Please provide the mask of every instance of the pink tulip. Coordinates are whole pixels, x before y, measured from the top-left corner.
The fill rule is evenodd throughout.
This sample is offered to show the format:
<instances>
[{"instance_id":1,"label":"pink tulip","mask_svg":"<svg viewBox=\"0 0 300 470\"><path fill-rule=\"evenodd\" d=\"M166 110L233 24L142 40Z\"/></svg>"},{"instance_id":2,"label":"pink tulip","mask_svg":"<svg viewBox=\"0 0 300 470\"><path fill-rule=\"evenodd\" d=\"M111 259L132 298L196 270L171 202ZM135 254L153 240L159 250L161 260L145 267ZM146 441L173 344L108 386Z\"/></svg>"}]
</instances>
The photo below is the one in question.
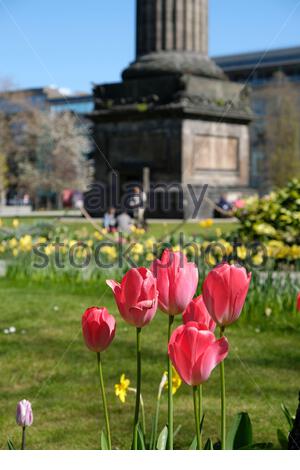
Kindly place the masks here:
<instances>
[{"instance_id":1,"label":"pink tulip","mask_svg":"<svg viewBox=\"0 0 300 470\"><path fill-rule=\"evenodd\" d=\"M203 300L203 296L201 295L192 300L187 307L183 314L183 323L186 324L189 322L196 322L200 324L205 326L209 331L215 332L216 324L210 315L207 309Z\"/></svg>"},{"instance_id":2,"label":"pink tulip","mask_svg":"<svg viewBox=\"0 0 300 470\"><path fill-rule=\"evenodd\" d=\"M17 406L16 415L16 422L19 426L23 427L27 427L32 425L33 421L33 415L32 411L31 404L29 401L24 399L19 402Z\"/></svg>"},{"instance_id":3,"label":"pink tulip","mask_svg":"<svg viewBox=\"0 0 300 470\"><path fill-rule=\"evenodd\" d=\"M187 384L193 386L199 385L208 380L213 369L222 361L227 357L229 347L227 338L223 336L218 341L213 333L202 326L195 322L190 322L185 325L182 325L175 330L172 335L169 343L168 352L170 358L175 368L182 379Z\"/></svg>"},{"instance_id":4,"label":"pink tulip","mask_svg":"<svg viewBox=\"0 0 300 470\"><path fill-rule=\"evenodd\" d=\"M141 328L151 322L157 310L158 300L158 294L156 280L150 271L144 267L134 268L128 271L123 278L120 284L112 280L107 280L106 283L113 291L119 311L124 320L130 324L138 328Z\"/></svg>"},{"instance_id":5,"label":"pink tulip","mask_svg":"<svg viewBox=\"0 0 300 470\"><path fill-rule=\"evenodd\" d=\"M198 282L198 271L196 266L193 262L188 262L186 256L180 252L174 252L166 248L162 255L161 260L156 260L152 263L151 270L157 279L157 286L159 294L158 301L159 307L163 312L173 316L180 314L185 310L195 294Z\"/></svg>"},{"instance_id":6,"label":"pink tulip","mask_svg":"<svg viewBox=\"0 0 300 470\"><path fill-rule=\"evenodd\" d=\"M297 301L296 308L297 306L297 311L300 312L300 292L297 297Z\"/></svg>"},{"instance_id":7,"label":"pink tulip","mask_svg":"<svg viewBox=\"0 0 300 470\"><path fill-rule=\"evenodd\" d=\"M251 273L247 274L245 268L232 265L225 263L215 268L209 273L204 282L202 292L204 301L208 311L211 316L216 323L221 326L227 326L235 322L240 316L248 291L251 279Z\"/></svg>"},{"instance_id":8,"label":"pink tulip","mask_svg":"<svg viewBox=\"0 0 300 470\"><path fill-rule=\"evenodd\" d=\"M84 339L86 344L89 349L95 352L101 352L107 349L111 343L115 336L116 324L115 318L109 314L106 308L90 307L85 312L82 317L82 328Z\"/></svg>"}]
</instances>

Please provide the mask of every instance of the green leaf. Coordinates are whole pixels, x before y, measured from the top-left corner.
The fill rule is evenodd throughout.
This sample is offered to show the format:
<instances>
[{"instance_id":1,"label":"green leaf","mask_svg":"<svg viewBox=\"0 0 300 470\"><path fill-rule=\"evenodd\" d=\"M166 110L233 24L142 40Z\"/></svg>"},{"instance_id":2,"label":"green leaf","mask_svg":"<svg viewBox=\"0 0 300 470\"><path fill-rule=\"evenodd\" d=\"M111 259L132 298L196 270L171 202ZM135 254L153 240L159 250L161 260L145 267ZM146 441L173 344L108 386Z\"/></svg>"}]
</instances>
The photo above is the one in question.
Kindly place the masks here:
<instances>
[{"instance_id":1,"label":"green leaf","mask_svg":"<svg viewBox=\"0 0 300 470\"><path fill-rule=\"evenodd\" d=\"M152 425L150 438L150 442L149 446L150 450L154 450L155 448L155 431L156 421L155 416L153 416L152 421Z\"/></svg>"},{"instance_id":2,"label":"green leaf","mask_svg":"<svg viewBox=\"0 0 300 470\"><path fill-rule=\"evenodd\" d=\"M166 425L161 432L158 438L157 444L156 448L158 449L156 450L166 450L167 443L168 437L168 428Z\"/></svg>"},{"instance_id":3,"label":"green leaf","mask_svg":"<svg viewBox=\"0 0 300 470\"><path fill-rule=\"evenodd\" d=\"M242 412L237 414L234 418L232 425L227 435L226 444L226 449L231 450L238 450L246 447L252 445L253 441L252 429L252 425L248 413Z\"/></svg>"},{"instance_id":4,"label":"green leaf","mask_svg":"<svg viewBox=\"0 0 300 470\"><path fill-rule=\"evenodd\" d=\"M204 447L204 450L214 450L213 443L211 439L209 437Z\"/></svg>"},{"instance_id":5,"label":"green leaf","mask_svg":"<svg viewBox=\"0 0 300 470\"><path fill-rule=\"evenodd\" d=\"M139 423L138 424L137 428L138 434L138 450L145 450L146 448L145 443L144 436L143 432Z\"/></svg>"},{"instance_id":6,"label":"green leaf","mask_svg":"<svg viewBox=\"0 0 300 470\"><path fill-rule=\"evenodd\" d=\"M203 427L204 422L205 414L203 414L200 425L200 433L202 433Z\"/></svg>"},{"instance_id":7,"label":"green leaf","mask_svg":"<svg viewBox=\"0 0 300 470\"><path fill-rule=\"evenodd\" d=\"M197 450L197 436L195 436L193 440L189 449L190 450ZM203 415L201 420L200 427L200 433L202 433L202 431L204 420L204 415Z\"/></svg>"},{"instance_id":8,"label":"green leaf","mask_svg":"<svg viewBox=\"0 0 300 470\"><path fill-rule=\"evenodd\" d=\"M288 448L288 441L287 437L284 432L280 429L277 429L277 438L280 445L283 450L287 450Z\"/></svg>"},{"instance_id":9,"label":"green leaf","mask_svg":"<svg viewBox=\"0 0 300 470\"><path fill-rule=\"evenodd\" d=\"M260 443L254 443L250 445L246 446L239 450L272 450L274 447L272 443L268 442L264 442Z\"/></svg>"},{"instance_id":10,"label":"green leaf","mask_svg":"<svg viewBox=\"0 0 300 470\"><path fill-rule=\"evenodd\" d=\"M195 436L193 440L189 449L190 450L197 450L197 436Z\"/></svg>"},{"instance_id":11,"label":"green leaf","mask_svg":"<svg viewBox=\"0 0 300 470\"><path fill-rule=\"evenodd\" d=\"M295 418L292 415L289 410L283 402L281 405L281 408L285 416L289 426L289 431L291 431L293 427Z\"/></svg>"},{"instance_id":12,"label":"green leaf","mask_svg":"<svg viewBox=\"0 0 300 470\"><path fill-rule=\"evenodd\" d=\"M108 450L108 444L106 436L104 431L102 429L101 436L101 450Z\"/></svg>"},{"instance_id":13,"label":"green leaf","mask_svg":"<svg viewBox=\"0 0 300 470\"><path fill-rule=\"evenodd\" d=\"M180 431L182 427L182 425L179 425L174 432L173 436L174 440L175 438L178 434Z\"/></svg>"},{"instance_id":14,"label":"green leaf","mask_svg":"<svg viewBox=\"0 0 300 470\"><path fill-rule=\"evenodd\" d=\"M7 443L8 450L16 450L14 445L10 438L8 438Z\"/></svg>"}]
</instances>

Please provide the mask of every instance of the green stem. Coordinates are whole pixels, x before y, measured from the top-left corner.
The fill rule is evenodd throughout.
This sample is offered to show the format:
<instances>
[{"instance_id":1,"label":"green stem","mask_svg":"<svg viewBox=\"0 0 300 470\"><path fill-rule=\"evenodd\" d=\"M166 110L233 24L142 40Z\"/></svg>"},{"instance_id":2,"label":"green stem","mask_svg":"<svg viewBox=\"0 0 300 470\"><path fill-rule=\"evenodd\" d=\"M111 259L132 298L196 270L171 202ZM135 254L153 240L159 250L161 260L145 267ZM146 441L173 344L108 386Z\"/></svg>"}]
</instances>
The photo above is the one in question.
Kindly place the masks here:
<instances>
[{"instance_id":1,"label":"green stem","mask_svg":"<svg viewBox=\"0 0 300 470\"><path fill-rule=\"evenodd\" d=\"M22 431L22 439L21 450L25 450L26 444L26 428L27 427L23 426Z\"/></svg>"},{"instance_id":2,"label":"green stem","mask_svg":"<svg viewBox=\"0 0 300 470\"><path fill-rule=\"evenodd\" d=\"M143 431L144 435L146 435L146 427L145 410L143 398L141 393L140 398L140 402L142 414Z\"/></svg>"},{"instance_id":3,"label":"green stem","mask_svg":"<svg viewBox=\"0 0 300 470\"><path fill-rule=\"evenodd\" d=\"M225 377L225 365L223 360L220 364L220 371L221 393L221 446L222 450L226 450L226 398ZM220 337L224 336L225 327L220 327Z\"/></svg>"},{"instance_id":4,"label":"green stem","mask_svg":"<svg viewBox=\"0 0 300 470\"><path fill-rule=\"evenodd\" d=\"M172 365L170 359L168 355L168 450L173 450L173 404L172 383ZM174 316L169 315L168 337L168 345L171 337L172 325L174 321Z\"/></svg>"},{"instance_id":5,"label":"green stem","mask_svg":"<svg viewBox=\"0 0 300 470\"><path fill-rule=\"evenodd\" d=\"M134 418L133 441L133 449L137 451L138 443L138 432L139 412L140 406L141 384L141 328L137 328L136 331L136 346L137 350L136 355L137 353L136 359L137 357L137 382L136 397L135 412Z\"/></svg>"},{"instance_id":6,"label":"green stem","mask_svg":"<svg viewBox=\"0 0 300 470\"><path fill-rule=\"evenodd\" d=\"M161 395L159 394L158 393L156 405L156 410L154 419L153 430L153 434L152 449L150 450L155 450L157 437L158 429L158 425L160 406L160 401Z\"/></svg>"},{"instance_id":7,"label":"green stem","mask_svg":"<svg viewBox=\"0 0 300 470\"><path fill-rule=\"evenodd\" d=\"M200 427L200 423L199 416L200 418L199 409L199 399L198 388L197 386L193 386L193 397L194 407L195 425L196 429L197 445L197 450L200 450L201 448L201 438Z\"/></svg>"},{"instance_id":8,"label":"green stem","mask_svg":"<svg viewBox=\"0 0 300 470\"><path fill-rule=\"evenodd\" d=\"M198 395L199 413L199 419L200 427L202 422L203 416L203 389L202 384L198 386ZM202 430L200 430L200 449L202 449Z\"/></svg>"},{"instance_id":9,"label":"green stem","mask_svg":"<svg viewBox=\"0 0 300 470\"><path fill-rule=\"evenodd\" d=\"M100 382L100 386L102 398L104 413L106 429L106 434L108 446L108 450L111 450L111 440L110 427L108 411L107 403L104 384L103 377L102 364L100 354L101 353L97 352L97 359L99 376Z\"/></svg>"}]
</instances>

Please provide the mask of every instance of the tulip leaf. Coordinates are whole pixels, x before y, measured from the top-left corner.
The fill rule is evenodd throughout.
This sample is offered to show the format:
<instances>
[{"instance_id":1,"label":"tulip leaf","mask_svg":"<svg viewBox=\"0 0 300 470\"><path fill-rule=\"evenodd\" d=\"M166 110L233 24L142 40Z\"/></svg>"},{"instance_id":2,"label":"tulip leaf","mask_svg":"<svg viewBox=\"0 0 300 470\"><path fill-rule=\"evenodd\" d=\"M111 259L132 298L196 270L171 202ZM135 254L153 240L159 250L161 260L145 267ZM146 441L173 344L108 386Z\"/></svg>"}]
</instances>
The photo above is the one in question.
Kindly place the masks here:
<instances>
[{"instance_id":1,"label":"tulip leaf","mask_svg":"<svg viewBox=\"0 0 300 470\"><path fill-rule=\"evenodd\" d=\"M291 431L293 427L295 419L291 414L289 410L283 402L281 405L281 408L285 416L289 426L289 430Z\"/></svg>"},{"instance_id":2,"label":"tulip leaf","mask_svg":"<svg viewBox=\"0 0 300 470\"><path fill-rule=\"evenodd\" d=\"M157 445L157 450L166 450L167 443L168 437L168 428L166 425L161 432L158 438Z\"/></svg>"},{"instance_id":3,"label":"tulip leaf","mask_svg":"<svg viewBox=\"0 0 300 470\"><path fill-rule=\"evenodd\" d=\"M190 450L197 450L197 436L195 436L193 440L189 449Z\"/></svg>"},{"instance_id":4,"label":"tulip leaf","mask_svg":"<svg viewBox=\"0 0 300 470\"><path fill-rule=\"evenodd\" d=\"M106 436L104 431L102 429L101 436L101 450L108 450L108 444Z\"/></svg>"},{"instance_id":5,"label":"tulip leaf","mask_svg":"<svg viewBox=\"0 0 300 470\"><path fill-rule=\"evenodd\" d=\"M208 438L204 447L204 450L214 450L213 443L211 439L209 438Z\"/></svg>"},{"instance_id":6,"label":"tulip leaf","mask_svg":"<svg viewBox=\"0 0 300 470\"><path fill-rule=\"evenodd\" d=\"M8 450L16 450L14 445L10 438L8 438L7 443Z\"/></svg>"},{"instance_id":7,"label":"tulip leaf","mask_svg":"<svg viewBox=\"0 0 300 470\"><path fill-rule=\"evenodd\" d=\"M288 448L288 440L285 434L284 433L281 429L277 429L277 438L280 445L283 450L287 450Z\"/></svg>"},{"instance_id":8,"label":"tulip leaf","mask_svg":"<svg viewBox=\"0 0 300 470\"><path fill-rule=\"evenodd\" d=\"M149 446L150 450L154 450L155 449L156 431L156 418L157 417L153 416L152 421L152 425L150 439L150 444Z\"/></svg>"},{"instance_id":9,"label":"tulip leaf","mask_svg":"<svg viewBox=\"0 0 300 470\"><path fill-rule=\"evenodd\" d=\"M190 450L197 450L197 436L195 436L193 440L189 449ZM202 431L204 420L205 415L203 414L200 425L200 433L202 433Z\"/></svg>"},{"instance_id":10,"label":"tulip leaf","mask_svg":"<svg viewBox=\"0 0 300 470\"><path fill-rule=\"evenodd\" d=\"M273 445L272 443L268 442L263 442L261 443L254 443L250 445L244 447L239 450L272 450L274 446Z\"/></svg>"},{"instance_id":11,"label":"tulip leaf","mask_svg":"<svg viewBox=\"0 0 300 470\"><path fill-rule=\"evenodd\" d=\"M146 449L144 435L140 425L139 423L137 427L138 437L138 443L137 441L138 446L138 450L144 450Z\"/></svg>"},{"instance_id":12,"label":"tulip leaf","mask_svg":"<svg viewBox=\"0 0 300 470\"><path fill-rule=\"evenodd\" d=\"M175 438L178 434L180 431L182 427L182 425L179 425L174 432L173 436L174 440Z\"/></svg>"},{"instance_id":13,"label":"tulip leaf","mask_svg":"<svg viewBox=\"0 0 300 470\"><path fill-rule=\"evenodd\" d=\"M226 449L231 450L238 450L252 445L253 441L252 429L252 425L248 413L242 412L237 414L234 418L231 428L229 430L226 441Z\"/></svg>"}]
</instances>

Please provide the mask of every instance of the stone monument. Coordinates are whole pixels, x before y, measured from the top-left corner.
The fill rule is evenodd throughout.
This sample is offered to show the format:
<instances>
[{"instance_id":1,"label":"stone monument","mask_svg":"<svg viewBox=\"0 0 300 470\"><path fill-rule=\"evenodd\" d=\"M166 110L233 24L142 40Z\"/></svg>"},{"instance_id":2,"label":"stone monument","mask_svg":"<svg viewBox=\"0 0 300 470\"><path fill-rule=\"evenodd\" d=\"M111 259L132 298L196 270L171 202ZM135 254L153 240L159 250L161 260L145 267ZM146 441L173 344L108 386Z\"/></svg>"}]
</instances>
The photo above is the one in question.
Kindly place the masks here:
<instances>
[{"instance_id":1,"label":"stone monument","mask_svg":"<svg viewBox=\"0 0 300 470\"><path fill-rule=\"evenodd\" d=\"M94 136L100 150L96 156L96 180L106 182L112 169L117 170L121 177L121 184L131 181L142 181L143 169L149 167L151 183L169 184L174 191L174 201L166 214L160 208L149 216L177 217L181 216L190 217L193 211L192 199L185 189L190 183L197 197L204 185L208 183L210 196L213 200L224 191L246 191L249 185L249 123L252 118L247 94L241 85L229 81L222 71L208 56L208 0L137 0L136 39L136 59L122 74L123 82L94 86L95 110L90 116L94 124ZM181 183L184 190L184 208L177 207L176 183ZM208 216L212 209L203 204L199 217ZM105 154L107 161L101 155L101 151Z\"/></svg>"}]
</instances>

